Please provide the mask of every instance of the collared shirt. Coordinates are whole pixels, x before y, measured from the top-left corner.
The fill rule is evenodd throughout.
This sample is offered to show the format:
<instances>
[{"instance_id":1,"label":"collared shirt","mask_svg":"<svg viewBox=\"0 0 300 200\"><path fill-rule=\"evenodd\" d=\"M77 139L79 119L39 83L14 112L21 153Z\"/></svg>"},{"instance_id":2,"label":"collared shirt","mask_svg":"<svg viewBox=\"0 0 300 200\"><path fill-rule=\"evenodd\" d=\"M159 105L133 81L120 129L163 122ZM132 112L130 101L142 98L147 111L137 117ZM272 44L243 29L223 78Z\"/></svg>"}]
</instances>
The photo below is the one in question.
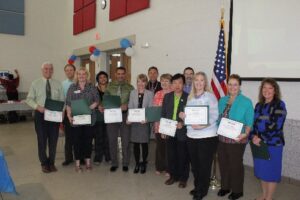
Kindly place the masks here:
<instances>
[{"instance_id":1,"label":"collared shirt","mask_svg":"<svg viewBox=\"0 0 300 200\"><path fill-rule=\"evenodd\" d=\"M146 86L146 90L147 89L151 91L155 94L159 91L162 90L161 83L157 81L153 82L153 83L150 81L149 81Z\"/></svg>"},{"instance_id":2,"label":"collared shirt","mask_svg":"<svg viewBox=\"0 0 300 200\"><path fill-rule=\"evenodd\" d=\"M177 112L179 104L179 103L181 96L179 96L179 97L175 95L175 92L174 94L174 103L173 114L172 119L175 120L176 120Z\"/></svg>"},{"instance_id":3,"label":"collared shirt","mask_svg":"<svg viewBox=\"0 0 300 200\"><path fill-rule=\"evenodd\" d=\"M125 82L124 83L112 82L110 83L109 83L105 92L105 94L114 95L120 96L121 100L121 104L128 104L129 100L130 92L135 88L132 85Z\"/></svg>"},{"instance_id":4,"label":"collared shirt","mask_svg":"<svg viewBox=\"0 0 300 200\"><path fill-rule=\"evenodd\" d=\"M62 83L63 91L66 98L67 94L69 87L75 82L73 80L67 79L63 81Z\"/></svg>"},{"instance_id":5,"label":"collared shirt","mask_svg":"<svg viewBox=\"0 0 300 200\"><path fill-rule=\"evenodd\" d=\"M46 98L46 85L47 79L46 79L42 77L32 82L32 83L27 96L26 101L27 104L34 109L36 109L38 105L44 107L45 102ZM64 101L64 98L63 89L61 84L62 83L57 80L53 79L49 79L51 90L51 99L60 101Z\"/></svg>"},{"instance_id":6,"label":"collared shirt","mask_svg":"<svg viewBox=\"0 0 300 200\"><path fill-rule=\"evenodd\" d=\"M185 84L183 88L183 91L189 94L191 92L192 84L188 85L189 84Z\"/></svg>"}]
</instances>

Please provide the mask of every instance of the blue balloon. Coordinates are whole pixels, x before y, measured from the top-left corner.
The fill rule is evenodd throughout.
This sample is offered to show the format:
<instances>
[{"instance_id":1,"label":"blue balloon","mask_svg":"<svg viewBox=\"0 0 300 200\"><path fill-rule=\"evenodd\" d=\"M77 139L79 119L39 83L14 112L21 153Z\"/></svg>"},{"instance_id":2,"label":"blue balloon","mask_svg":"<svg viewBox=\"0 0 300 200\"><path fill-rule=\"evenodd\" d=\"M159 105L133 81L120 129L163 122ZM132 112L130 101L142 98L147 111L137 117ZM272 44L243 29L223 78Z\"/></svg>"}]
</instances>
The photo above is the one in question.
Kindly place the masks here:
<instances>
[{"instance_id":1,"label":"blue balloon","mask_svg":"<svg viewBox=\"0 0 300 200\"><path fill-rule=\"evenodd\" d=\"M75 61L77 57L76 55L71 55L70 60Z\"/></svg>"},{"instance_id":2,"label":"blue balloon","mask_svg":"<svg viewBox=\"0 0 300 200\"><path fill-rule=\"evenodd\" d=\"M127 39L125 38L120 41L120 45L122 48L126 48L131 47L131 42Z\"/></svg>"},{"instance_id":3,"label":"blue balloon","mask_svg":"<svg viewBox=\"0 0 300 200\"><path fill-rule=\"evenodd\" d=\"M101 54L100 50L99 49L95 49L93 52L93 55L97 57Z\"/></svg>"}]
</instances>

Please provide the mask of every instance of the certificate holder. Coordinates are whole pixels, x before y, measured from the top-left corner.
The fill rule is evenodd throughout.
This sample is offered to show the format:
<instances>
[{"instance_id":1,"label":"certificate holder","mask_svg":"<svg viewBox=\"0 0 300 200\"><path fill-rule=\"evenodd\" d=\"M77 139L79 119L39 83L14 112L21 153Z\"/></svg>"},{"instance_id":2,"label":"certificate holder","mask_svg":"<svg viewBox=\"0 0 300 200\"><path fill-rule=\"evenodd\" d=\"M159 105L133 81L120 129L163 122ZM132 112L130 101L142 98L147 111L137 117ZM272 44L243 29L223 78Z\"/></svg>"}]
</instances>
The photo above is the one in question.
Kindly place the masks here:
<instances>
[{"instance_id":1,"label":"certificate holder","mask_svg":"<svg viewBox=\"0 0 300 200\"><path fill-rule=\"evenodd\" d=\"M234 139L235 140L241 133L243 127L243 123L226 118L223 117L220 122L219 127L217 131L218 134L228 138Z\"/></svg>"},{"instance_id":2,"label":"certificate holder","mask_svg":"<svg viewBox=\"0 0 300 200\"><path fill-rule=\"evenodd\" d=\"M45 121L58 122L62 122L63 120L62 116L62 112L64 107L64 103L63 101L59 101L50 99L47 98L45 102L45 106L44 119Z\"/></svg>"},{"instance_id":3,"label":"certificate holder","mask_svg":"<svg viewBox=\"0 0 300 200\"><path fill-rule=\"evenodd\" d=\"M129 122L133 122L142 123L140 122L145 121L145 108L141 108L139 109L128 109L128 120Z\"/></svg>"},{"instance_id":4,"label":"certificate holder","mask_svg":"<svg viewBox=\"0 0 300 200\"><path fill-rule=\"evenodd\" d=\"M177 125L178 122L176 121L164 118L161 118L160 120L159 133L173 137L175 137L175 136Z\"/></svg>"},{"instance_id":5,"label":"certificate holder","mask_svg":"<svg viewBox=\"0 0 300 200\"><path fill-rule=\"evenodd\" d=\"M186 106L184 110L184 112L186 116L184 121L186 125L209 125L209 106L207 105L201 105L197 106Z\"/></svg>"},{"instance_id":6,"label":"certificate holder","mask_svg":"<svg viewBox=\"0 0 300 200\"><path fill-rule=\"evenodd\" d=\"M107 123L118 123L122 122L122 113L121 108L114 108L110 109L104 109L104 122Z\"/></svg>"},{"instance_id":7,"label":"certificate holder","mask_svg":"<svg viewBox=\"0 0 300 200\"><path fill-rule=\"evenodd\" d=\"M161 112L162 108L161 106L159 107L153 106L155 107L146 107L146 118L147 122L156 122L160 121L161 116Z\"/></svg>"},{"instance_id":8,"label":"certificate holder","mask_svg":"<svg viewBox=\"0 0 300 200\"><path fill-rule=\"evenodd\" d=\"M102 104L105 109L109 109L122 107L121 106L121 100L120 96L112 95L104 95L103 97Z\"/></svg>"}]
</instances>

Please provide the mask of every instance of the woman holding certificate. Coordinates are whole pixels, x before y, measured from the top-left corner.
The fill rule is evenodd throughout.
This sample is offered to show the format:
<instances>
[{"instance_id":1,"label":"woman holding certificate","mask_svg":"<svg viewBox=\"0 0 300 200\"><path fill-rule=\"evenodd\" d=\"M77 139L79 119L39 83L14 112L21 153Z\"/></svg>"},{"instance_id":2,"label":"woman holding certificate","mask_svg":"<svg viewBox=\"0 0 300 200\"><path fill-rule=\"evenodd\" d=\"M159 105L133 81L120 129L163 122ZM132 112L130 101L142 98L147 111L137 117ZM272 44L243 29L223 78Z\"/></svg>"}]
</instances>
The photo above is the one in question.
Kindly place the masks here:
<instances>
[{"instance_id":1,"label":"woman holding certificate","mask_svg":"<svg viewBox=\"0 0 300 200\"><path fill-rule=\"evenodd\" d=\"M148 154L148 146L150 134L150 128L149 123L146 122L145 115L145 108L152 106L153 97L154 95L152 91L145 89L148 82L148 77L144 74L140 74L137 78L137 89L131 91L130 94L128 106L129 110L128 118L127 119L127 123L131 124L131 142L133 142L134 151L134 155L136 163L134 170L134 173L139 173L144 174L146 171L147 160ZM140 162L140 148L142 148L142 162Z\"/></svg>"},{"instance_id":2,"label":"woman holding certificate","mask_svg":"<svg viewBox=\"0 0 300 200\"><path fill-rule=\"evenodd\" d=\"M218 193L218 196L224 196L231 191L231 193L228 198L232 200L238 199L243 196L244 170L243 157L248 137L253 123L254 116L254 112L251 100L242 94L240 89L241 85L241 80L239 75L233 74L229 76L228 83L228 95L223 97L219 101L220 124L218 131L219 136L218 155L219 165L221 176L221 188ZM220 134L226 133L226 137ZM232 136L235 132L238 136Z\"/></svg>"},{"instance_id":3,"label":"woman holding certificate","mask_svg":"<svg viewBox=\"0 0 300 200\"><path fill-rule=\"evenodd\" d=\"M92 143L92 139L94 131L93 129L96 121L96 117L95 108L98 106L99 98L98 92L95 86L92 85L89 81L89 73L86 68L81 68L76 71L75 78L75 83L71 85L69 89L68 89L66 101L68 118L73 128L74 148L74 153L76 162L75 171L79 172L83 171L80 165L80 159L85 159L86 170L89 171L92 169L91 163ZM88 112L91 112L90 119L91 124L86 124L82 123L81 125L75 125L75 118L74 114L75 110L85 106L86 105L79 105L74 108L75 102L87 102L87 106ZM80 120L79 123L77 121L76 124L80 124ZM83 99L85 101L79 101Z\"/></svg>"},{"instance_id":4,"label":"woman holding certificate","mask_svg":"<svg viewBox=\"0 0 300 200\"><path fill-rule=\"evenodd\" d=\"M210 183L211 168L213 160L214 155L217 149L218 141L217 131L218 109L218 102L216 98L212 93L208 92L208 82L206 74L203 72L199 72L194 75L192 85L191 91L186 105L185 112L181 112L179 116L184 120L187 125L187 137L188 135L187 144L192 167L192 171L194 176L194 189L190 192L194 197L195 200L200 200L207 195ZM196 122L189 122L188 118L193 118L199 120Z\"/></svg>"},{"instance_id":5,"label":"woman holding certificate","mask_svg":"<svg viewBox=\"0 0 300 200\"><path fill-rule=\"evenodd\" d=\"M263 80L260 87L259 96L259 101L255 107L255 113L253 130L251 131L250 138L252 141L253 145L260 147L266 146L265 150L269 153L269 159L261 158L253 152L254 160L254 172L256 177L261 180L261 184L263 192L263 194L255 200L272 200L273 195L275 191L277 183L281 181L282 159L283 146L285 144L283 132L283 128L287 113L286 109L285 104L281 99L281 95L279 86L275 80L268 78Z\"/></svg>"}]
</instances>

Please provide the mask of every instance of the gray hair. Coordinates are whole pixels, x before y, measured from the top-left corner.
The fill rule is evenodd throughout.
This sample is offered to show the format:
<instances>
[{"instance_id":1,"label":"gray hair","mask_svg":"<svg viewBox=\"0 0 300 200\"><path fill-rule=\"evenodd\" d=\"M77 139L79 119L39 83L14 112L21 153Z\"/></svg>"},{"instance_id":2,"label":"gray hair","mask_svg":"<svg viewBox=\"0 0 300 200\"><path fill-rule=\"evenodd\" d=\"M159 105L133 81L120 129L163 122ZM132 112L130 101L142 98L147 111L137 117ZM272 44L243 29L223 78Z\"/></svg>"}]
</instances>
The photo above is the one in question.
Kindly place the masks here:
<instances>
[{"instance_id":1,"label":"gray hair","mask_svg":"<svg viewBox=\"0 0 300 200\"><path fill-rule=\"evenodd\" d=\"M53 69L53 64L49 61L45 61L41 66L42 70L43 69L45 65L51 65Z\"/></svg>"}]
</instances>

